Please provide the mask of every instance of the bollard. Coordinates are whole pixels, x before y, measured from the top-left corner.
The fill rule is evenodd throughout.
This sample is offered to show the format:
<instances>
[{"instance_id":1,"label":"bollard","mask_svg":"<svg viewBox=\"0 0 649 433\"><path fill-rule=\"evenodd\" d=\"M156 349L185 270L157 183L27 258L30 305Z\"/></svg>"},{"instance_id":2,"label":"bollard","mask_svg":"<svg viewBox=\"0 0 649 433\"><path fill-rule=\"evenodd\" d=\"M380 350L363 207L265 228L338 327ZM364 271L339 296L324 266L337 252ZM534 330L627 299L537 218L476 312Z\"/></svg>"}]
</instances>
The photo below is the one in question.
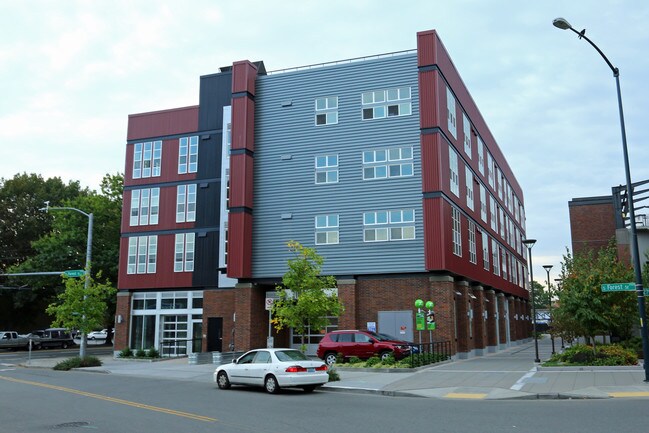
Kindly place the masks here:
<instances>
[{"instance_id":1,"label":"bollard","mask_svg":"<svg viewBox=\"0 0 649 433\"><path fill-rule=\"evenodd\" d=\"M221 352L213 352L213 364L221 364L222 362L222 356Z\"/></svg>"},{"instance_id":2,"label":"bollard","mask_svg":"<svg viewBox=\"0 0 649 433\"><path fill-rule=\"evenodd\" d=\"M196 353L191 353L190 355L189 353L188 360L189 364L197 364L198 362L198 354Z\"/></svg>"}]
</instances>

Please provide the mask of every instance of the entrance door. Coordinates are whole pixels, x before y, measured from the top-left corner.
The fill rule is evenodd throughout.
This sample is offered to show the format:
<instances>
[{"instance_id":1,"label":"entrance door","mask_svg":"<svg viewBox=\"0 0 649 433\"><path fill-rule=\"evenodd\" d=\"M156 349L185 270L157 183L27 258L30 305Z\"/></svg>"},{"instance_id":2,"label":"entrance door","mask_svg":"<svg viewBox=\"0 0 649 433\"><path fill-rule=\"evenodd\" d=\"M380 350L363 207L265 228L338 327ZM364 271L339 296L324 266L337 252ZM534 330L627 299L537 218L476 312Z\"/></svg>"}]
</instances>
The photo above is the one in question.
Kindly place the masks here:
<instances>
[{"instance_id":1,"label":"entrance door","mask_svg":"<svg viewBox=\"0 0 649 433\"><path fill-rule=\"evenodd\" d=\"M207 352L222 352L223 332L223 317L215 317L213 318L208 318L207 341Z\"/></svg>"}]
</instances>

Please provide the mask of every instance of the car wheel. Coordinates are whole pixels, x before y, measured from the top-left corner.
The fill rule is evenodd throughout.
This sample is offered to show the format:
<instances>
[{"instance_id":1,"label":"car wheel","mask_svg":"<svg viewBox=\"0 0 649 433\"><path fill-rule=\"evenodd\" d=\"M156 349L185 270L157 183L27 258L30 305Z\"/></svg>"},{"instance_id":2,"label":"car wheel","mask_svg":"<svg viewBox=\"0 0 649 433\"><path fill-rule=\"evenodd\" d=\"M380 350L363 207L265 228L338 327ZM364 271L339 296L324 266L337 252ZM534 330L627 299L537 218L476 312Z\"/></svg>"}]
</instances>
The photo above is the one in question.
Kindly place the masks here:
<instances>
[{"instance_id":1,"label":"car wheel","mask_svg":"<svg viewBox=\"0 0 649 433\"><path fill-rule=\"evenodd\" d=\"M328 365L332 365L336 363L337 357L335 353L333 352L329 352L325 354L324 360L327 364Z\"/></svg>"},{"instance_id":2,"label":"car wheel","mask_svg":"<svg viewBox=\"0 0 649 433\"><path fill-rule=\"evenodd\" d=\"M61 346L63 348L61 349L66 349L68 348L68 344L67 342L63 342Z\"/></svg>"},{"instance_id":3,"label":"car wheel","mask_svg":"<svg viewBox=\"0 0 649 433\"><path fill-rule=\"evenodd\" d=\"M305 393L309 393L313 392L316 388L316 386L314 385L307 385L309 386L304 386L302 387Z\"/></svg>"},{"instance_id":4,"label":"car wheel","mask_svg":"<svg viewBox=\"0 0 649 433\"><path fill-rule=\"evenodd\" d=\"M392 352L388 351L383 351L385 352L381 352L380 357L381 361L386 361L392 354Z\"/></svg>"},{"instance_id":5,"label":"car wheel","mask_svg":"<svg viewBox=\"0 0 649 433\"><path fill-rule=\"evenodd\" d=\"M217 378L217 384L220 389L229 389L231 385L229 379L227 375L228 374L223 371L222 371L218 373Z\"/></svg>"},{"instance_id":6,"label":"car wheel","mask_svg":"<svg viewBox=\"0 0 649 433\"><path fill-rule=\"evenodd\" d=\"M275 376L271 375L268 375L265 380L264 385L266 391L271 394L275 394L279 392L280 388L280 387Z\"/></svg>"},{"instance_id":7,"label":"car wheel","mask_svg":"<svg viewBox=\"0 0 649 433\"><path fill-rule=\"evenodd\" d=\"M87 338L90 340L94 340L96 338L93 336Z\"/></svg>"}]
</instances>

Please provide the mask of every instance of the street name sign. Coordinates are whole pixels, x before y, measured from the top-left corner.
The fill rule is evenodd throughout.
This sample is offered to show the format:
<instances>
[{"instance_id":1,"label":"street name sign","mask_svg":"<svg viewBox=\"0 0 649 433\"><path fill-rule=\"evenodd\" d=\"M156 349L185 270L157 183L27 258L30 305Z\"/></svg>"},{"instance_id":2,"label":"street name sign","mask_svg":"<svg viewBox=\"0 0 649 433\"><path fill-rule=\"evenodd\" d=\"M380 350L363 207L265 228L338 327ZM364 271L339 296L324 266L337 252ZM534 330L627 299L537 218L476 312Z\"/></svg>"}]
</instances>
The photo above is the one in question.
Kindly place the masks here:
<instances>
[{"instance_id":1,"label":"street name sign","mask_svg":"<svg viewBox=\"0 0 649 433\"><path fill-rule=\"evenodd\" d=\"M631 291L635 291L635 283L624 283L602 284L601 287L601 292L608 292ZM649 288L644 288L644 295L649 297Z\"/></svg>"},{"instance_id":2,"label":"street name sign","mask_svg":"<svg viewBox=\"0 0 649 433\"><path fill-rule=\"evenodd\" d=\"M85 275L85 271L83 270L66 270L68 271L64 271L64 275L65 275L68 277L81 277Z\"/></svg>"}]
</instances>

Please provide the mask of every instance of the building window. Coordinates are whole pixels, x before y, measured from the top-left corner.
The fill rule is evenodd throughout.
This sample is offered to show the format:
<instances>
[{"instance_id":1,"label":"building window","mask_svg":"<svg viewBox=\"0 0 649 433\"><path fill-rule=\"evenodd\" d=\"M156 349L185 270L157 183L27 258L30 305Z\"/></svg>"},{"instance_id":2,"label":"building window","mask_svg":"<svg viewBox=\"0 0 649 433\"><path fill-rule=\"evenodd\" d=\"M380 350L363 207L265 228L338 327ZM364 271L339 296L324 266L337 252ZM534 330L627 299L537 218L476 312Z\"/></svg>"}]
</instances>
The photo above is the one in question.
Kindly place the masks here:
<instances>
[{"instance_id":1,"label":"building window","mask_svg":"<svg viewBox=\"0 0 649 433\"><path fill-rule=\"evenodd\" d=\"M494 162L493 158L490 153L487 153L487 162L488 178L488 182L491 187L495 192L495 179L494 166Z\"/></svg>"},{"instance_id":2,"label":"building window","mask_svg":"<svg viewBox=\"0 0 649 433\"><path fill-rule=\"evenodd\" d=\"M135 143L134 147L133 170L133 179L153 177L161 176L161 167L162 141L155 141L153 142Z\"/></svg>"},{"instance_id":3,"label":"building window","mask_svg":"<svg viewBox=\"0 0 649 433\"><path fill-rule=\"evenodd\" d=\"M490 270L489 249L489 238L486 232L482 230L482 245L483 265L484 269L488 271Z\"/></svg>"},{"instance_id":4,"label":"building window","mask_svg":"<svg viewBox=\"0 0 649 433\"><path fill-rule=\"evenodd\" d=\"M329 215L319 215L315 217L315 241L316 245L337 244L339 243L339 215L335 214L331 214Z\"/></svg>"},{"instance_id":5,"label":"building window","mask_svg":"<svg viewBox=\"0 0 649 433\"><path fill-rule=\"evenodd\" d=\"M315 183L317 184L338 183L338 155L320 155L315 157Z\"/></svg>"},{"instance_id":6,"label":"building window","mask_svg":"<svg viewBox=\"0 0 649 433\"><path fill-rule=\"evenodd\" d=\"M462 251L461 228L460 211L454 207L452 209L452 221L453 243L453 253L458 256L462 257Z\"/></svg>"},{"instance_id":7,"label":"building window","mask_svg":"<svg viewBox=\"0 0 649 433\"><path fill-rule=\"evenodd\" d=\"M463 122L464 144L464 150L467 155L469 159L472 159L472 154L471 131L471 126L468 118L464 112L463 114Z\"/></svg>"},{"instance_id":8,"label":"building window","mask_svg":"<svg viewBox=\"0 0 649 433\"><path fill-rule=\"evenodd\" d=\"M478 167L480 174L485 175L484 158L484 144L480 137L478 135L477 139L478 161Z\"/></svg>"},{"instance_id":9,"label":"building window","mask_svg":"<svg viewBox=\"0 0 649 433\"><path fill-rule=\"evenodd\" d=\"M467 205L469 209L474 210L474 202L473 175L470 168L467 164L465 167L466 195L466 199Z\"/></svg>"},{"instance_id":10,"label":"building window","mask_svg":"<svg viewBox=\"0 0 649 433\"><path fill-rule=\"evenodd\" d=\"M452 193L459 197L459 181L458 156L452 146L449 146L449 158L450 180L450 189Z\"/></svg>"},{"instance_id":11,"label":"building window","mask_svg":"<svg viewBox=\"0 0 649 433\"><path fill-rule=\"evenodd\" d=\"M505 226L504 213L503 209L499 206L497 206L498 210L499 218L499 224L500 230L499 232L502 239L505 239Z\"/></svg>"},{"instance_id":12,"label":"building window","mask_svg":"<svg viewBox=\"0 0 649 433\"><path fill-rule=\"evenodd\" d=\"M489 194L490 202L490 226L493 231L497 233L498 231L497 205L495 203L495 199L493 195Z\"/></svg>"},{"instance_id":13,"label":"building window","mask_svg":"<svg viewBox=\"0 0 649 433\"><path fill-rule=\"evenodd\" d=\"M158 224L159 214L159 209L160 189L157 188L143 189L132 190L131 193L130 226L145 225L154 225Z\"/></svg>"},{"instance_id":14,"label":"building window","mask_svg":"<svg viewBox=\"0 0 649 433\"><path fill-rule=\"evenodd\" d=\"M402 210L382 211L366 212L363 214L364 222L364 242L381 242L390 241L411 240L415 239L415 229L414 225L415 219L415 213L413 209Z\"/></svg>"},{"instance_id":15,"label":"building window","mask_svg":"<svg viewBox=\"0 0 649 433\"><path fill-rule=\"evenodd\" d=\"M401 87L382 90L371 91L362 93L362 120L368 120L389 117L405 116L411 114L411 91L410 87Z\"/></svg>"},{"instance_id":16,"label":"building window","mask_svg":"<svg viewBox=\"0 0 649 433\"><path fill-rule=\"evenodd\" d=\"M190 137L184 137L179 139L179 145L178 174L195 173L197 172L198 156L198 136L192 136Z\"/></svg>"},{"instance_id":17,"label":"building window","mask_svg":"<svg viewBox=\"0 0 649 433\"><path fill-rule=\"evenodd\" d=\"M469 261L474 264L478 263L477 262L477 258L476 237L476 226L473 221L469 221L468 226L469 253Z\"/></svg>"},{"instance_id":18,"label":"building window","mask_svg":"<svg viewBox=\"0 0 649 433\"><path fill-rule=\"evenodd\" d=\"M492 241L492 253L493 271L495 275L500 275L499 256L499 248L495 240L493 238Z\"/></svg>"},{"instance_id":19,"label":"building window","mask_svg":"<svg viewBox=\"0 0 649 433\"><path fill-rule=\"evenodd\" d=\"M487 222L487 207L486 194L486 190L485 186L481 183L479 184L480 192L480 203L481 217L482 221Z\"/></svg>"},{"instance_id":20,"label":"building window","mask_svg":"<svg viewBox=\"0 0 649 433\"><path fill-rule=\"evenodd\" d=\"M129 274L137 274L156 273L157 243L157 236L143 236L129 237L127 272Z\"/></svg>"},{"instance_id":21,"label":"building window","mask_svg":"<svg viewBox=\"0 0 649 433\"><path fill-rule=\"evenodd\" d=\"M507 266L508 261L507 256L507 255L504 248L501 248L501 258L502 258L501 262L502 274L502 278L506 280L508 279Z\"/></svg>"},{"instance_id":22,"label":"building window","mask_svg":"<svg viewBox=\"0 0 649 433\"><path fill-rule=\"evenodd\" d=\"M315 125L318 126L336 124L338 123L338 97L334 96L329 97L315 98Z\"/></svg>"},{"instance_id":23,"label":"building window","mask_svg":"<svg viewBox=\"0 0 649 433\"><path fill-rule=\"evenodd\" d=\"M190 184L186 185L177 185L177 196L176 219L176 223L189 222L193 222L196 218L196 208L197 188L197 184Z\"/></svg>"},{"instance_id":24,"label":"building window","mask_svg":"<svg viewBox=\"0 0 649 433\"><path fill-rule=\"evenodd\" d=\"M369 151L363 152L363 179L366 180L413 176L413 155L411 146L406 147L398 147L386 149Z\"/></svg>"},{"instance_id":25,"label":"building window","mask_svg":"<svg viewBox=\"0 0 649 433\"><path fill-rule=\"evenodd\" d=\"M448 122L447 123L448 129L452 136L457 139L456 114L456 103L455 98L450 88L447 87L447 118Z\"/></svg>"},{"instance_id":26,"label":"building window","mask_svg":"<svg viewBox=\"0 0 649 433\"><path fill-rule=\"evenodd\" d=\"M174 268L174 272L190 272L194 270L194 260L195 238L195 233L181 233L175 235L175 249Z\"/></svg>"},{"instance_id":27,"label":"building window","mask_svg":"<svg viewBox=\"0 0 649 433\"><path fill-rule=\"evenodd\" d=\"M503 193L503 189L504 177L502 174L500 169L496 166L495 170L496 176L496 180L498 187L498 195L502 203L503 200L504 201Z\"/></svg>"}]
</instances>

